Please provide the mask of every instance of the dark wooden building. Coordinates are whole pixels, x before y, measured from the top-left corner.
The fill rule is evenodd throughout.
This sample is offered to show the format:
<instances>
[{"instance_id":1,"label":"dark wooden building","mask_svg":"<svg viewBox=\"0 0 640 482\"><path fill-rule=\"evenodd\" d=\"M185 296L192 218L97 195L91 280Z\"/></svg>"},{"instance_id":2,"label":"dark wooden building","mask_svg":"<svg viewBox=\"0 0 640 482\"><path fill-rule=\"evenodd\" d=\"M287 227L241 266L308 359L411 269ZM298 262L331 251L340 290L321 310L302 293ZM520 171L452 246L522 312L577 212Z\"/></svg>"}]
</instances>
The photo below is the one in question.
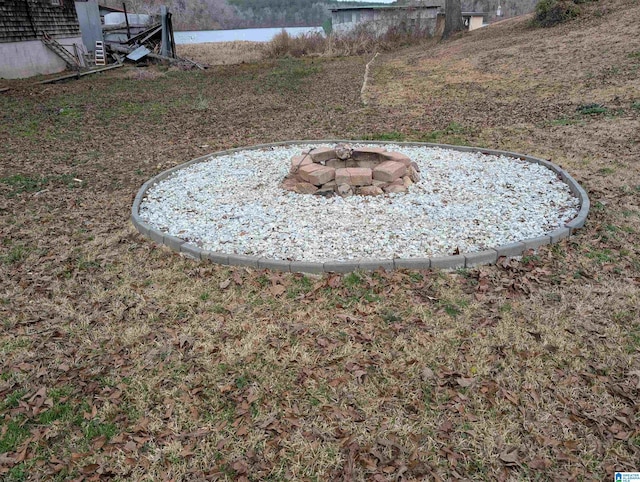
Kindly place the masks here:
<instances>
[{"instance_id":1,"label":"dark wooden building","mask_svg":"<svg viewBox=\"0 0 640 482\"><path fill-rule=\"evenodd\" d=\"M73 55L77 55L82 49L81 33L75 7L74 0L0 0L0 78L22 78L40 74L60 72L66 68L67 64L60 55L55 53L55 48L48 47L45 42L46 36L52 39Z\"/></svg>"}]
</instances>

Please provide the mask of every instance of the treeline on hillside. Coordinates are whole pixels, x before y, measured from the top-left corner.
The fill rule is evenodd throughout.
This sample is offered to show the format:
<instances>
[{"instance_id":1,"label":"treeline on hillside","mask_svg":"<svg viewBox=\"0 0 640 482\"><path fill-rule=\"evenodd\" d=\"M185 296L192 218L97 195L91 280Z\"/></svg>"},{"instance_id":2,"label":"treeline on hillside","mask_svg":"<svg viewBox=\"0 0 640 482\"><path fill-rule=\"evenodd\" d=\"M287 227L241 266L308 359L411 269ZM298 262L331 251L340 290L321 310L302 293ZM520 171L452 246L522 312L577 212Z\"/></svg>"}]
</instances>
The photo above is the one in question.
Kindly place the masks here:
<instances>
[{"instance_id":1,"label":"treeline on hillside","mask_svg":"<svg viewBox=\"0 0 640 482\"><path fill-rule=\"evenodd\" d=\"M339 2L335 0L125 0L129 12L158 14L161 5L166 5L173 14L173 22L175 30L191 30L224 29L260 27L319 26L331 18L330 9L335 6L362 5L366 4L351 2ZM122 8L122 0L104 0L104 4L113 7Z\"/></svg>"},{"instance_id":2,"label":"treeline on hillside","mask_svg":"<svg viewBox=\"0 0 640 482\"><path fill-rule=\"evenodd\" d=\"M539 0L462 0L462 7L463 11L484 12L489 14L489 20L493 20L497 11L498 7L500 7L502 12L502 16L506 18L512 17L532 12L535 8Z\"/></svg>"},{"instance_id":3,"label":"treeline on hillside","mask_svg":"<svg viewBox=\"0 0 640 482\"><path fill-rule=\"evenodd\" d=\"M311 26L320 26L331 18L330 9L337 6L367 5L361 2L346 2L334 0L126 0L128 11L140 13L158 13L161 5L166 5L173 14L173 22L176 30L191 30L224 29L260 27ZM505 17L510 17L534 11L537 0L462 0L463 11L475 11L488 13L488 20L493 20L499 5ZM122 8L122 0L103 0L106 5ZM400 0L398 4L412 4L417 0Z\"/></svg>"}]
</instances>

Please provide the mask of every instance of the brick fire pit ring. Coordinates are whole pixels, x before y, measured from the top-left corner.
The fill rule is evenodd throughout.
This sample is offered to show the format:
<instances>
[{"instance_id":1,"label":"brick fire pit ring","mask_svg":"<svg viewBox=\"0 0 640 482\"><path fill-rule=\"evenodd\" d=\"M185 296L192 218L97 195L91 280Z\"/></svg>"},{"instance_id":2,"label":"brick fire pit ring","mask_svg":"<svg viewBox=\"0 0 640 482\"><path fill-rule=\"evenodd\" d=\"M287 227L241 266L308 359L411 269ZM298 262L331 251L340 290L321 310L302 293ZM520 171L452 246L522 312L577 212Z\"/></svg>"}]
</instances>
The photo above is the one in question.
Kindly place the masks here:
<instances>
[{"instance_id":1,"label":"brick fire pit ring","mask_svg":"<svg viewBox=\"0 0 640 482\"><path fill-rule=\"evenodd\" d=\"M270 269L291 272L320 273L327 272L349 272L357 270L396 269L427 269L432 268L455 269L495 263L500 256L513 257L549 244L558 242L573 235L577 229L583 227L587 217L590 205L586 191L563 169L549 161L521 154L480 148L423 143L323 140L321 141L289 141L229 150L203 156L163 172L146 182L137 193L132 208L131 220L135 228L144 236L175 251L198 260L209 260L219 264L235 266L246 266L261 269ZM539 236L479 251L445 256L376 259L378 258L339 261L316 262L273 259L262 257L211 251L203 249L190 242L159 230L144 220L140 214L140 208L149 191L161 182L172 177L180 170L214 158L244 151L271 149L282 146L339 144L342 143L360 143L382 147L389 145L408 147L441 148L453 151L491 156L504 156L542 166L552 171L569 189L578 202L578 211L575 217L552 231Z\"/></svg>"}]
</instances>

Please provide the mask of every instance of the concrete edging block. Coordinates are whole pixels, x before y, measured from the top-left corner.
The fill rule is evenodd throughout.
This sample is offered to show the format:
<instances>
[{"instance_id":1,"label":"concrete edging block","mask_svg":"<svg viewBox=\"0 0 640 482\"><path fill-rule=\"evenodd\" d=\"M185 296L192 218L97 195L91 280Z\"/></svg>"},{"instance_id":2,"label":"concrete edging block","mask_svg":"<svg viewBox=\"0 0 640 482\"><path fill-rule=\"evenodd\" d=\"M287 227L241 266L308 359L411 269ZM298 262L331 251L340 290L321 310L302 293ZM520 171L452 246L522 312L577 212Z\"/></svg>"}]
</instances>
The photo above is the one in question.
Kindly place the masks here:
<instances>
[{"instance_id":1,"label":"concrete edging block","mask_svg":"<svg viewBox=\"0 0 640 482\"><path fill-rule=\"evenodd\" d=\"M399 258L394 260L395 269L423 270L431 268L431 258Z\"/></svg>"},{"instance_id":2,"label":"concrete edging block","mask_svg":"<svg viewBox=\"0 0 640 482\"><path fill-rule=\"evenodd\" d=\"M271 259L265 258L260 258L258 261L258 269L268 269L286 272L291 272L291 261Z\"/></svg>"},{"instance_id":3,"label":"concrete edging block","mask_svg":"<svg viewBox=\"0 0 640 482\"><path fill-rule=\"evenodd\" d=\"M571 232L570 228L564 227L556 230L550 233L549 234L549 235L551 239L551 244L554 244L560 241L569 237L571 233Z\"/></svg>"},{"instance_id":4,"label":"concrete edging block","mask_svg":"<svg viewBox=\"0 0 640 482\"><path fill-rule=\"evenodd\" d=\"M358 270L359 265L358 261L351 260L349 261L336 261L328 262L323 264L323 268L325 272L342 273L347 273Z\"/></svg>"},{"instance_id":5,"label":"concrete edging block","mask_svg":"<svg viewBox=\"0 0 640 482\"><path fill-rule=\"evenodd\" d=\"M141 219L138 214L132 214L131 219L133 225L136 230L142 235L149 238L149 234L152 228L147 224L143 221Z\"/></svg>"},{"instance_id":6,"label":"concrete edging block","mask_svg":"<svg viewBox=\"0 0 640 482\"><path fill-rule=\"evenodd\" d=\"M495 248L498 258L503 256L508 257L519 256L523 253L526 248L525 244L522 242L515 242L517 243L512 243Z\"/></svg>"},{"instance_id":7,"label":"concrete edging block","mask_svg":"<svg viewBox=\"0 0 640 482\"><path fill-rule=\"evenodd\" d=\"M524 251L562 240L584 226L590 207L590 201L586 192L566 170L548 160L507 151L488 149L478 147L416 142L380 141L345 139L326 139L324 140L294 140L234 148L207 154L175 166L158 174L144 183L135 196L131 211L131 222L142 235L157 243L199 259L206 259L218 264L240 266L317 274L325 272L345 273L357 270L374 270L380 267L387 269L427 269L431 268L452 269L494 263L501 256L521 256ZM556 173L580 201L580 209L578 215L563 226L546 235L501 246L480 252L451 256L439 256L431 258L414 258L387 260L331 261L324 263L319 262L287 261L240 255L206 251L179 238L160 231L150 226L140 218L139 210L148 189L186 167L217 157L241 151L268 149L278 146L285 146L302 144L321 145L338 143L361 143L382 146L391 145L448 149L460 152L475 152L485 155L505 156L541 165Z\"/></svg>"},{"instance_id":8,"label":"concrete edging block","mask_svg":"<svg viewBox=\"0 0 640 482\"><path fill-rule=\"evenodd\" d=\"M202 260L203 250L197 246L189 243L184 242L180 247L180 253L183 253L197 260Z\"/></svg>"},{"instance_id":9,"label":"concrete edging block","mask_svg":"<svg viewBox=\"0 0 640 482\"><path fill-rule=\"evenodd\" d=\"M149 235L150 239L159 244L162 245L164 244L163 239L164 241L164 235L163 233L159 231L154 229L150 229L149 232L148 237Z\"/></svg>"},{"instance_id":10,"label":"concrete edging block","mask_svg":"<svg viewBox=\"0 0 640 482\"><path fill-rule=\"evenodd\" d=\"M451 256L446 256L434 257L430 258L431 260L431 268L447 269L451 269L464 268L466 260L464 255L453 255Z\"/></svg>"},{"instance_id":11,"label":"concrete edging block","mask_svg":"<svg viewBox=\"0 0 640 482\"><path fill-rule=\"evenodd\" d=\"M321 274L325 272L323 263L308 262L292 261L290 265L290 269L292 273Z\"/></svg>"},{"instance_id":12,"label":"concrete edging block","mask_svg":"<svg viewBox=\"0 0 640 482\"><path fill-rule=\"evenodd\" d=\"M525 240L523 242L525 246L525 251L531 249L535 250L542 246L551 244L551 236L547 235Z\"/></svg>"},{"instance_id":13,"label":"concrete edging block","mask_svg":"<svg viewBox=\"0 0 640 482\"><path fill-rule=\"evenodd\" d=\"M259 268L259 260L263 258L258 256L238 255L228 255L228 264L233 266L237 266Z\"/></svg>"},{"instance_id":14,"label":"concrete edging block","mask_svg":"<svg viewBox=\"0 0 640 482\"><path fill-rule=\"evenodd\" d=\"M207 251L203 251L201 256L203 260L205 259L218 264L225 265L229 265L229 255L222 253Z\"/></svg>"},{"instance_id":15,"label":"concrete edging block","mask_svg":"<svg viewBox=\"0 0 640 482\"><path fill-rule=\"evenodd\" d=\"M390 259L370 260L363 260L358 260L358 269L362 271L375 271L382 267L386 271L390 271L394 270L394 260Z\"/></svg>"},{"instance_id":16,"label":"concrete edging block","mask_svg":"<svg viewBox=\"0 0 640 482\"><path fill-rule=\"evenodd\" d=\"M498 256L497 250L493 249L483 251L465 254L464 253L465 261L465 267L468 268L483 265L496 263Z\"/></svg>"},{"instance_id":17,"label":"concrete edging block","mask_svg":"<svg viewBox=\"0 0 640 482\"><path fill-rule=\"evenodd\" d=\"M175 251L180 252L180 246L186 242L182 239L171 235L165 235L163 238L163 244L164 244L170 248Z\"/></svg>"}]
</instances>

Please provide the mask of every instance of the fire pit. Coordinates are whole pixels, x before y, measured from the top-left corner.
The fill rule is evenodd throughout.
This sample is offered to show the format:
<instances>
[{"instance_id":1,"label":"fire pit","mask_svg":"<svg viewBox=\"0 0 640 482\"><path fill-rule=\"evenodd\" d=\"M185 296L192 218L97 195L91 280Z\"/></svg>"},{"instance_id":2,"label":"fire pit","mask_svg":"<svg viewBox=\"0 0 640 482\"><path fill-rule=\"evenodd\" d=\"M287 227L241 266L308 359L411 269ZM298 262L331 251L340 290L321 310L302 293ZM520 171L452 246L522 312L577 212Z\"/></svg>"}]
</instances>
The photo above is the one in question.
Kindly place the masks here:
<instances>
[{"instance_id":1,"label":"fire pit","mask_svg":"<svg viewBox=\"0 0 640 482\"><path fill-rule=\"evenodd\" d=\"M353 148L346 144L338 144L334 148L320 147L303 151L298 155L292 157L290 171L281 184L284 189L303 194L312 194L328 196L339 195L345 198L352 195L375 196L390 193L405 193L413 183L417 183L420 179L418 164L402 153L389 151L381 147L365 147Z\"/></svg>"}]
</instances>

